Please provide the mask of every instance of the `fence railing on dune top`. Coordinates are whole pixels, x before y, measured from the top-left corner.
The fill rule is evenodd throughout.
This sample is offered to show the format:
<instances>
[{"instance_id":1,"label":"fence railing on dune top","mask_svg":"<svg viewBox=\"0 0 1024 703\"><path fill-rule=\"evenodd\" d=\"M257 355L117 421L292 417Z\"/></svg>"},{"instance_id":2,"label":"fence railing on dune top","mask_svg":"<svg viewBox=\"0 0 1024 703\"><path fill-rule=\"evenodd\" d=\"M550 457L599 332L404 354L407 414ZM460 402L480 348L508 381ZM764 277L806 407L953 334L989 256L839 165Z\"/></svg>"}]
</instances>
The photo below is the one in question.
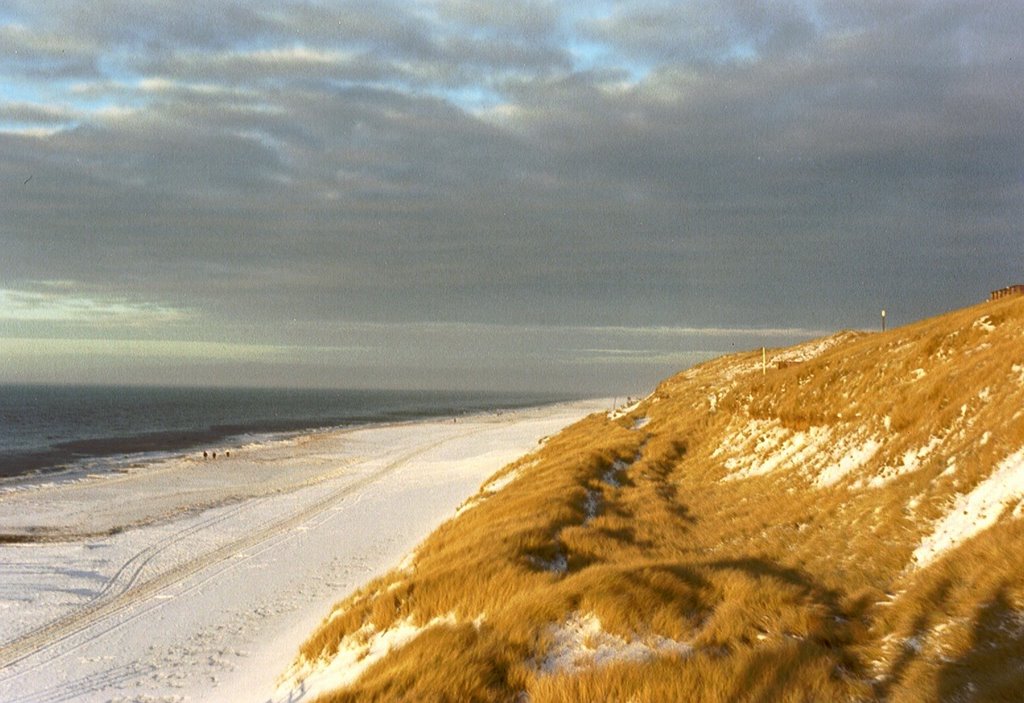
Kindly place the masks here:
<instances>
[{"instance_id":1,"label":"fence railing on dune top","mask_svg":"<svg viewBox=\"0 0 1024 703\"><path fill-rule=\"evenodd\" d=\"M998 300L1013 295L1024 294L1024 284L1014 284L997 290L991 291L989 297L990 301Z\"/></svg>"}]
</instances>

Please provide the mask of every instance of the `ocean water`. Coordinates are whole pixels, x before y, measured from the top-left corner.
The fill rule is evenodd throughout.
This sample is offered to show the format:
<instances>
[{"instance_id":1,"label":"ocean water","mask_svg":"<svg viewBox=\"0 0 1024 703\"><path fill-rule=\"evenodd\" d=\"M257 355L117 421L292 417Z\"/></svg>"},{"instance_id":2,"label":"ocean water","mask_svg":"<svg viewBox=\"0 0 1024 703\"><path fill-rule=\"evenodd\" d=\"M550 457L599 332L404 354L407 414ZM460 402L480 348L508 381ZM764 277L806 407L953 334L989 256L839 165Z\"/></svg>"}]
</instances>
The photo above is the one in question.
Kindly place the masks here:
<instances>
[{"instance_id":1,"label":"ocean water","mask_svg":"<svg viewBox=\"0 0 1024 703\"><path fill-rule=\"evenodd\" d=\"M125 461L143 461L186 450L198 450L230 440L257 441L318 429L459 415L474 412L525 407L566 400L562 395L427 391L233 389L0 385L0 478L80 466L94 471L114 467Z\"/></svg>"}]
</instances>

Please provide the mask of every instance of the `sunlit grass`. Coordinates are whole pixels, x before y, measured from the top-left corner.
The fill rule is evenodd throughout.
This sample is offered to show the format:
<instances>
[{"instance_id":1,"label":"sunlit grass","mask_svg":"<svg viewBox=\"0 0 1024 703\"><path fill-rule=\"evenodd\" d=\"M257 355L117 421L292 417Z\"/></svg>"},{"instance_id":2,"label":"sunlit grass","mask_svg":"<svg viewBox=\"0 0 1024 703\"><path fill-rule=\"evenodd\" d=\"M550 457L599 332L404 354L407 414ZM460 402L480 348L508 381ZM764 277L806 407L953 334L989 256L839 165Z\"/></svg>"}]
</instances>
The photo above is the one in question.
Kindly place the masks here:
<instances>
[{"instance_id":1,"label":"sunlit grass","mask_svg":"<svg viewBox=\"0 0 1024 703\"><path fill-rule=\"evenodd\" d=\"M343 601L300 651L304 661L330 660L342 639L368 625L381 632L407 619L421 624L452 615L456 624L435 625L367 670L354 685L323 700L658 701L1012 700L1024 686L1024 525L1011 517L1012 501L995 526L953 547L923 568L913 562L913 552L958 495L968 493L988 477L998 463L1024 445L1024 297L977 306L880 334L845 333L791 350L770 350L767 373L762 374L760 350L716 359L663 382L651 396L625 417L590 416L506 469L517 477L504 490L482 493L420 545L411 568L389 573ZM625 648L572 670L550 671L543 665L565 624L582 615L598 619L608 642L670 641L690 649ZM815 483L821 473L870 440L878 445L829 484ZM738 467L769 468L732 481Z\"/></svg>"}]
</instances>

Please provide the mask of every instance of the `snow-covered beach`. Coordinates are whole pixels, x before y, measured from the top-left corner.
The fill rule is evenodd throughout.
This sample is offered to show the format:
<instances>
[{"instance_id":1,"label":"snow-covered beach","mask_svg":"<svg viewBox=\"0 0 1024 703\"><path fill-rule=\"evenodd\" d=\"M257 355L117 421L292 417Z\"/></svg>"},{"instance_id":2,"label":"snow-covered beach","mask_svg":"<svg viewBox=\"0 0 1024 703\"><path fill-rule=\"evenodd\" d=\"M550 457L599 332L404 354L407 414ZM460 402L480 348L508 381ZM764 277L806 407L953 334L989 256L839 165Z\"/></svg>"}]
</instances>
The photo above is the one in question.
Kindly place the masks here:
<instances>
[{"instance_id":1,"label":"snow-covered beach","mask_svg":"<svg viewBox=\"0 0 1024 703\"><path fill-rule=\"evenodd\" d=\"M0 493L0 598L0 701L264 701L271 697L301 643L338 599L399 561L499 468L537 446L538 441L588 413L609 408L608 401L583 401L515 411L324 432L265 444L223 448L215 461L193 453L113 474L20 481Z\"/></svg>"}]
</instances>

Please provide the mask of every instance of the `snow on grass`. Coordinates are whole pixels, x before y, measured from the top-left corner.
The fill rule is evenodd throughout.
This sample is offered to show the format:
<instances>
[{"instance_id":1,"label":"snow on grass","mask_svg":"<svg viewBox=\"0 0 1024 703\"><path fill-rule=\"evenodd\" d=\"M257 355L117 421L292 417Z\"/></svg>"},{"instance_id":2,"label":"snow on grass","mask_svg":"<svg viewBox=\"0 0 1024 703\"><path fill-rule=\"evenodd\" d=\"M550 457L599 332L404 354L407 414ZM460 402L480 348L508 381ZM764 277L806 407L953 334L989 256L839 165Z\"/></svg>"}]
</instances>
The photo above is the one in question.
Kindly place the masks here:
<instances>
[{"instance_id":1,"label":"snow on grass","mask_svg":"<svg viewBox=\"0 0 1024 703\"><path fill-rule=\"evenodd\" d=\"M1016 380L1020 385L1024 385L1024 364L1014 364L1011 369L1017 376Z\"/></svg>"},{"instance_id":2,"label":"snow on grass","mask_svg":"<svg viewBox=\"0 0 1024 703\"><path fill-rule=\"evenodd\" d=\"M831 463L818 473L814 480L815 485L819 488L830 487L849 474L858 469L872 459L883 444L876 438L868 438L860 441L848 441L837 445L840 450L845 449L844 453L833 463Z\"/></svg>"},{"instance_id":3,"label":"snow on grass","mask_svg":"<svg viewBox=\"0 0 1024 703\"><path fill-rule=\"evenodd\" d=\"M625 462L621 460L616 460L612 465L601 477L601 481L613 488L620 488L622 485L618 478L618 474L629 468L629 465Z\"/></svg>"},{"instance_id":4,"label":"snow on grass","mask_svg":"<svg viewBox=\"0 0 1024 703\"><path fill-rule=\"evenodd\" d=\"M871 461L884 444L880 439L855 431L844 435L836 428L820 425L799 431L786 428L777 420L763 420L751 419L745 425L734 429L712 454L713 458L724 456L723 466L729 473L722 480L735 480L764 475L786 468L798 469L818 488L830 487ZM863 487L863 481L854 485L855 489Z\"/></svg>"},{"instance_id":5,"label":"snow on grass","mask_svg":"<svg viewBox=\"0 0 1024 703\"><path fill-rule=\"evenodd\" d=\"M913 560L918 567L926 566L945 552L956 547L994 524L1006 508L1024 497L1024 447L999 463L991 475L968 493L957 496L949 512L937 522L931 534L924 538L913 554ZM1019 508L1019 503L1015 508L1015 514Z\"/></svg>"},{"instance_id":6,"label":"snow on grass","mask_svg":"<svg viewBox=\"0 0 1024 703\"><path fill-rule=\"evenodd\" d=\"M621 662L645 662L661 656L676 654L685 656L692 652L691 645L661 636L628 639L605 631L598 617L593 614L574 613L563 624L550 626L551 644L545 656L538 664L538 669L544 674L572 674L591 668Z\"/></svg>"},{"instance_id":7,"label":"snow on grass","mask_svg":"<svg viewBox=\"0 0 1024 703\"><path fill-rule=\"evenodd\" d=\"M777 426L769 429L755 441L752 454L748 454L740 459L732 458L725 462L725 467L733 471L726 480L733 480L764 475L786 466L801 466L819 452L828 440L830 434L828 428L819 426L810 428L805 431L793 431Z\"/></svg>"},{"instance_id":8,"label":"snow on grass","mask_svg":"<svg viewBox=\"0 0 1024 703\"><path fill-rule=\"evenodd\" d=\"M727 453L745 453L749 445L758 438L774 430L781 425L776 421L751 419L744 426L734 429L730 427L731 432L727 435L727 439L719 445L711 455L713 459ZM729 465L731 460L726 460L726 468L730 470L735 467Z\"/></svg>"},{"instance_id":9,"label":"snow on grass","mask_svg":"<svg viewBox=\"0 0 1024 703\"><path fill-rule=\"evenodd\" d=\"M292 701L295 694L300 693L299 700L312 700L331 691L349 686L356 682L368 668L395 650L405 646L425 630L438 625L452 625L457 622L453 614L434 618L424 626L418 626L407 618L380 632L370 623L343 638L336 653L328 660L307 661L295 667L279 687L275 699Z\"/></svg>"},{"instance_id":10,"label":"snow on grass","mask_svg":"<svg viewBox=\"0 0 1024 703\"><path fill-rule=\"evenodd\" d=\"M483 486L482 492L487 493L493 493L502 490L519 477L521 471L517 470L516 470L506 472L505 474L490 481Z\"/></svg>"},{"instance_id":11,"label":"snow on grass","mask_svg":"<svg viewBox=\"0 0 1024 703\"><path fill-rule=\"evenodd\" d=\"M922 500L923 494L918 494L909 500L906 505L906 510L908 514L913 518L916 514L916 510L920 505Z\"/></svg>"},{"instance_id":12,"label":"snow on grass","mask_svg":"<svg viewBox=\"0 0 1024 703\"><path fill-rule=\"evenodd\" d=\"M562 552L558 552L550 559L534 556L530 556L530 561L536 566L541 569L548 572L558 574L564 574L568 572L568 563L566 555Z\"/></svg>"},{"instance_id":13,"label":"snow on grass","mask_svg":"<svg viewBox=\"0 0 1024 703\"><path fill-rule=\"evenodd\" d=\"M490 496L502 490L521 476L521 469L516 469L507 472L497 477L489 479L481 488L478 494L467 499L455 512L453 517L459 517L464 513L479 505ZM535 461L526 466L522 467L524 470L536 465Z\"/></svg>"},{"instance_id":14,"label":"snow on grass","mask_svg":"<svg viewBox=\"0 0 1024 703\"><path fill-rule=\"evenodd\" d=\"M632 427L633 430L638 430L644 427L650 422L650 418L646 417L642 417L635 420Z\"/></svg>"},{"instance_id":15,"label":"snow on grass","mask_svg":"<svg viewBox=\"0 0 1024 703\"><path fill-rule=\"evenodd\" d=\"M533 460L525 465L492 478L485 482L478 493L465 501L455 512L453 517L457 517L479 505L492 495L504 489L520 477L526 471L536 466L538 460Z\"/></svg>"},{"instance_id":16,"label":"snow on grass","mask_svg":"<svg viewBox=\"0 0 1024 703\"><path fill-rule=\"evenodd\" d=\"M996 329L991 319L988 315L983 315L974 321L972 327L975 329L979 329L985 332L992 332Z\"/></svg>"},{"instance_id":17,"label":"snow on grass","mask_svg":"<svg viewBox=\"0 0 1024 703\"><path fill-rule=\"evenodd\" d=\"M901 476L919 470L922 461L928 457L934 450L942 444L942 438L932 436L927 444L915 450L909 450L903 453L900 465L884 467L880 473L869 480L868 485L874 488L881 487Z\"/></svg>"},{"instance_id":18,"label":"snow on grass","mask_svg":"<svg viewBox=\"0 0 1024 703\"><path fill-rule=\"evenodd\" d=\"M945 469L940 473L940 477L950 476L956 473L957 469L956 456L949 456L947 460Z\"/></svg>"},{"instance_id":19,"label":"snow on grass","mask_svg":"<svg viewBox=\"0 0 1024 703\"><path fill-rule=\"evenodd\" d=\"M840 333L805 343L772 357L771 362L799 363L813 359L840 343L848 338L848 333Z\"/></svg>"},{"instance_id":20,"label":"snow on grass","mask_svg":"<svg viewBox=\"0 0 1024 703\"><path fill-rule=\"evenodd\" d=\"M584 524L588 523L599 514L600 508L600 492L592 489L587 491L584 506L585 515L584 520Z\"/></svg>"},{"instance_id":21,"label":"snow on grass","mask_svg":"<svg viewBox=\"0 0 1024 703\"><path fill-rule=\"evenodd\" d=\"M627 415L637 409L641 403L650 398L651 396L635 401L631 398L627 400L627 404L624 407L618 408L608 411L607 416L609 420L616 420Z\"/></svg>"}]
</instances>

